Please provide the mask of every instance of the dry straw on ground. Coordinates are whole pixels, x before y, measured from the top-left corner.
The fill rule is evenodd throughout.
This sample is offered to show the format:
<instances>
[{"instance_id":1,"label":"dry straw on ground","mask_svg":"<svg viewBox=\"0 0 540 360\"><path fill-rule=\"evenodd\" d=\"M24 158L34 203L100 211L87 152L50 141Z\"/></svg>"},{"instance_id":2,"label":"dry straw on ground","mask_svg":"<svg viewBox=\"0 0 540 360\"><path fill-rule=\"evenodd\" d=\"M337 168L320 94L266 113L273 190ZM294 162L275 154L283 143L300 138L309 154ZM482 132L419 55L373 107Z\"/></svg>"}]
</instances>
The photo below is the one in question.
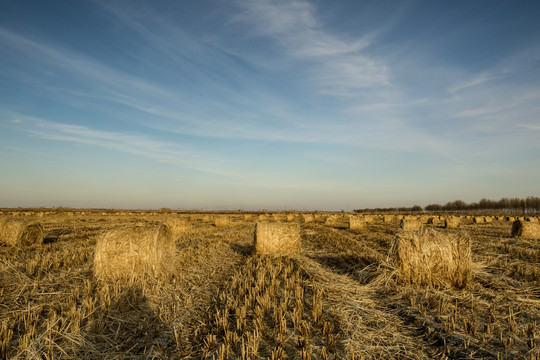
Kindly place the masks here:
<instances>
[{"instance_id":1,"label":"dry straw on ground","mask_svg":"<svg viewBox=\"0 0 540 360\"><path fill-rule=\"evenodd\" d=\"M405 218L400 220L400 228L406 231L410 231L421 230L423 226L423 224L421 220L413 218Z\"/></svg>"},{"instance_id":2,"label":"dry straw on ground","mask_svg":"<svg viewBox=\"0 0 540 360\"><path fill-rule=\"evenodd\" d=\"M162 224L149 224L132 226L108 231L102 234L97 242L94 259L94 273L97 278L103 280L124 280L143 279L147 277L162 279L166 278L173 271L176 252L175 241L168 227Z\"/></svg>"},{"instance_id":3,"label":"dry straw on ground","mask_svg":"<svg viewBox=\"0 0 540 360\"><path fill-rule=\"evenodd\" d=\"M295 254L300 251L301 234L299 225L295 223L284 223L278 222L274 223L266 222L259 222L256 224L255 239L255 248L257 253L262 254L282 255Z\"/></svg>"},{"instance_id":4,"label":"dry straw on ground","mask_svg":"<svg viewBox=\"0 0 540 360\"><path fill-rule=\"evenodd\" d=\"M24 220L14 219L10 217L3 218L0 218L0 244L3 244L13 246L25 246L43 243L43 229L40 223Z\"/></svg>"},{"instance_id":5,"label":"dry straw on ground","mask_svg":"<svg viewBox=\"0 0 540 360\"><path fill-rule=\"evenodd\" d=\"M365 218L360 216L351 216L349 219L349 221L350 229L355 230L361 230L366 228L366 223L367 223Z\"/></svg>"},{"instance_id":6,"label":"dry straw on ground","mask_svg":"<svg viewBox=\"0 0 540 360\"><path fill-rule=\"evenodd\" d=\"M458 228L460 225L460 218L458 217L449 217L444 220L444 227L447 228Z\"/></svg>"},{"instance_id":7,"label":"dry straw on ground","mask_svg":"<svg viewBox=\"0 0 540 360\"><path fill-rule=\"evenodd\" d=\"M540 239L540 224L536 223L519 220L513 221L512 229L512 233L511 231L512 236L517 237L535 239Z\"/></svg>"},{"instance_id":8,"label":"dry straw on ground","mask_svg":"<svg viewBox=\"0 0 540 360\"><path fill-rule=\"evenodd\" d=\"M396 276L399 282L420 285L430 285L438 287L446 284L461 288L465 286L472 278L472 254L470 237L464 232L456 234L444 234L432 229L427 229L420 232L397 231L395 235L391 250L391 255L395 265Z\"/></svg>"}]
</instances>

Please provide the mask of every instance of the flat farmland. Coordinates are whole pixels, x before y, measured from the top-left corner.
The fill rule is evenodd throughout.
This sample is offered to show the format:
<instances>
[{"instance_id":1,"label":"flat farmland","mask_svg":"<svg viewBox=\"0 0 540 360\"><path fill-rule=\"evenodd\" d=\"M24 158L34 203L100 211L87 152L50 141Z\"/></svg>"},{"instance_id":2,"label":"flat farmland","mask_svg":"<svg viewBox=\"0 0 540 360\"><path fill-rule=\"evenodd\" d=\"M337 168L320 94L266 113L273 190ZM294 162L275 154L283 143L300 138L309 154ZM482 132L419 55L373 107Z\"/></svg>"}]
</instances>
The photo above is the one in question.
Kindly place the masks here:
<instances>
[{"instance_id":1,"label":"flat farmland","mask_svg":"<svg viewBox=\"0 0 540 360\"><path fill-rule=\"evenodd\" d=\"M0 357L10 359L423 359L540 359L540 240L511 236L512 221L494 218L487 222L461 216L459 229L445 228L443 222L423 220L423 227L447 236L466 233L470 239L472 274L464 287L456 287L445 283L415 284L400 281L393 249L400 224L398 217L372 216L360 229L350 229L345 216L326 222L327 215L294 214L284 215L234 214L88 213L75 212L58 214L27 214L24 218L39 222L43 228L43 243L26 246L0 245ZM104 234L115 230L169 222L180 218L186 226L174 231L174 268L164 277L103 280L95 275L95 247ZM296 253L284 255L262 255L255 252L256 222L298 223L300 246ZM117 267L113 259L104 266Z\"/></svg>"}]
</instances>

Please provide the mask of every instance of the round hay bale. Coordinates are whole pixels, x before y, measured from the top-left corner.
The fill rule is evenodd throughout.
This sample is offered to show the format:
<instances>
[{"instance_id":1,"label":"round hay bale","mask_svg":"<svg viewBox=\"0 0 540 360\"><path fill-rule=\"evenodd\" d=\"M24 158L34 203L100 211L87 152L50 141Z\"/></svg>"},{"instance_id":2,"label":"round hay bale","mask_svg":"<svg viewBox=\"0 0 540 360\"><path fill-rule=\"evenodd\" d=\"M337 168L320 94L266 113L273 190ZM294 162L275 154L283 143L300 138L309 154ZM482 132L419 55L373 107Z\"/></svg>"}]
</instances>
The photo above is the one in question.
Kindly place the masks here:
<instances>
[{"instance_id":1,"label":"round hay bale","mask_svg":"<svg viewBox=\"0 0 540 360\"><path fill-rule=\"evenodd\" d=\"M389 222L393 222L395 218L393 215L384 215L383 218L383 222L387 223Z\"/></svg>"},{"instance_id":2,"label":"round hay bale","mask_svg":"<svg viewBox=\"0 0 540 360\"><path fill-rule=\"evenodd\" d=\"M444 234L432 229L427 229L417 232L397 230L390 252L395 266L396 277L399 282L417 285L430 285L434 286L451 285L462 289L472 278L472 254L470 237L464 232L456 234Z\"/></svg>"},{"instance_id":3,"label":"round hay bale","mask_svg":"<svg viewBox=\"0 0 540 360\"><path fill-rule=\"evenodd\" d=\"M310 223L315 221L315 218L313 214L304 214L303 216L305 224L306 223Z\"/></svg>"},{"instance_id":4,"label":"round hay bale","mask_svg":"<svg viewBox=\"0 0 540 360\"><path fill-rule=\"evenodd\" d=\"M35 244L43 244L43 226L39 223L26 220L21 220L7 217L5 218L0 218L0 244L12 246L27 246Z\"/></svg>"},{"instance_id":5,"label":"round hay bale","mask_svg":"<svg viewBox=\"0 0 540 360\"><path fill-rule=\"evenodd\" d=\"M349 228L349 219L343 216L339 215L331 215L326 219L325 224L325 225L330 226L336 228Z\"/></svg>"},{"instance_id":6,"label":"round hay bale","mask_svg":"<svg viewBox=\"0 0 540 360\"><path fill-rule=\"evenodd\" d=\"M444 220L444 227L447 228L458 228L460 225L460 218L458 217L449 217Z\"/></svg>"},{"instance_id":7,"label":"round hay bale","mask_svg":"<svg viewBox=\"0 0 540 360\"><path fill-rule=\"evenodd\" d=\"M483 223L485 222L485 218L483 217L474 217L473 219L473 223L474 223L478 224Z\"/></svg>"},{"instance_id":8,"label":"round hay bale","mask_svg":"<svg viewBox=\"0 0 540 360\"><path fill-rule=\"evenodd\" d=\"M493 221L493 217L489 216L485 216L487 217L484 217L484 222L487 223L492 223Z\"/></svg>"},{"instance_id":9,"label":"round hay bale","mask_svg":"<svg viewBox=\"0 0 540 360\"><path fill-rule=\"evenodd\" d=\"M540 239L540 224L536 223L519 220L513 222L511 234L513 237L517 237L535 239Z\"/></svg>"},{"instance_id":10,"label":"round hay bale","mask_svg":"<svg viewBox=\"0 0 540 360\"><path fill-rule=\"evenodd\" d=\"M427 220L427 224L434 225L438 225L439 221L438 217L429 217Z\"/></svg>"},{"instance_id":11,"label":"round hay bale","mask_svg":"<svg viewBox=\"0 0 540 360\"><path fill-rule=\"evenodd\" d=\"M252 214L244 214L244 220L249 221L253 220L254 219L254 215Z\"/></svg>"},{"instance_id":12,"label":"round hay bale","mask_svg":"<svg viewBox=\"0 0 540 360\"><path fill-rule=\"evenodd\" d=\"M283 221L287 220L287 217L285 215L281 214L273 214L273 219L276 221Z\"/></svg>"},{"instance_id":13,"label":"round hay bale","mask_svg":"<svg viewBox=\"0 0 540 360\"><path fill-rule=\"evenodd\" d=\"M212 223L214 221L213 216L209 214L206 214L202 216L202 221L206 223Z\"/></svg>"},{"instance_id":14,"label":"round hay bale","mask_svg":"<svg viewBox=\"0 0 540 360\"><path fill-rule=\"evenodd\" d=\"M94 275L101 280L121 280L128 281L136 279L152 278L163 279L170 275L174 268L176 249L174 239L168 227L163 224L146 224L126 227L121 229L116 229L103 233L97 240L94 259Z\"/></svg>"},{"instance_id":15,"label":"round hay bale","mask_svg":"<svg viewBox=\"0 0 540 360\"><path fill-rule=\"evenodd\" d=\"M176 238L180 237L184 235L191 230L191 223L189 218L183 217L169 217L165 219L164 224L169 227L170 230L173 237Z\"/></svg>"},{"instance_id":16,"label":"round hay bale","mask_svg":"<svg viewBox=\"0 0 540 360\"><path fill-rule=\"evenodd\" d=\"M287 217L287 221L292 222L297 221L297 215L293 214L288 214Z\"/></svg>"},{"instance_id":17,"label":"round hay bale","mask_svg":"<svg viewBox=\"0 0 540 360\"><path fill-rule=\"evenodd\" d=\"M356 216L351 216L349 219L349 223L350 229L355 230L361 230L366 229L366 226L367 222L365 218L366 217Z\"/></svg>"},{"instance_id":18,"label":"round hay bale","mask_svg":"<svg viewBox=\"0 0 540 360\"><path fill-rule=\"evenodd\" d=\"M535 217L526 217L525 220L531 222L538 222L538 219Z\"/></svg>"},{"instance_id":19,"label":"round hay bale","mask_svg":"<svg viewBox=\"0 0 540 360\"><path fill-rule=\"evenodd\" d=\"M265 254L280 255L295 254L300 251L300 245L301 237L299 224L293 223L271 222L257 222L255 234L255 249L258 254Z\"/></svg>"},{"instance_id":20,"label":"round hay bale","mask_svg":"<svg viewBox=\"0 0 540 360\"><path fill-rule=\"evenodd\" d=\"M214 223L216 227L226 227L230 225L231 225L231 218L228 216L217 216L215 219Z\"/></svg>"},{"instance_id":21,"label":"round hay bale","mask_svg":"<svg viewBox=\"0 0 540 360\"><path fill-rule=\"evenodd\" d=\"M423 228L423 224L421 220L413 218L404 218L400 220L400 228L404 230L405 231L415 231L420 230Z\"/></svg>"}]
</instances>

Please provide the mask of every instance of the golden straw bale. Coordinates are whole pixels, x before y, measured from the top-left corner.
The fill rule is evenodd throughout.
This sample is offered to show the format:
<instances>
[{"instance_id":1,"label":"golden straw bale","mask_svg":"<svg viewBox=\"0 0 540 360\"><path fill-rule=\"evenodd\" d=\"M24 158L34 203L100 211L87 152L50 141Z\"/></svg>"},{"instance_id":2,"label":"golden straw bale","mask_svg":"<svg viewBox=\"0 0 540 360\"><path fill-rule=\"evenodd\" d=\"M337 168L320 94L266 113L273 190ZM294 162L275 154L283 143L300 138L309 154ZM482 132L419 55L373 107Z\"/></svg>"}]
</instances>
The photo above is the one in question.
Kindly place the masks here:
<instances>
[{"instance_id":1,"label":"golden straw bale","mask_svg":"<svg viewBox=\"0 0 540 360\"><path fill-rule=\"evenodd\" d=\"M295 214L288 214L287 217L287 221L288 221L292 222L297 221L297 215Z\"/></svg>"},{"instance_id":2,"label":"golden straw bale","mask_svg":"<svg viewBox=\"0 0 540 360\"><path fill-rule=\"evenodd\" d=\"M428 285L439 286L447 284L460 288L464 287L472 278L473 263L470 237L464 232L452 234L445 234L432 229L427 229L417 232L398 230L395 235L391 249L391 253L395 266L397 281L418 285Z\"/></svg>"},{"instance_id":3,"label":"golden straw bale","mask_svg":"<svg viewBox=\"0 0 540 360\"><path fill-rule=\"evenodd\" d=\"M14 219L10 217L0 218L0 244L12 246L27 246L35 244L43 244L43 228L41 223L24 220Z\"/></svg>"},{"instance_id":4,"label":"golden straw bale","mask_svg":"<svg viewBox=\"0 0 540 360\"><path fill-rule=\"evenodd\" d=\"M163 224L146 224L125 227L104 232L97 240L94 259L94 275L101 280L123 280L128 281L136 279L152 278L163 279L170 275L174 269L176 253L175 241L168 227Z\"/></svg>"},{"instance_id":5,"label":"golden straw bale","mask_svg":"<svg viewBox=\"0 0 540 360\"><path fill-rule=\"evenodd\" d=\"M306 223L310 223L315 221L315 218L313 214L304 214L303 216L305 224Z\"/></svg>"},{"instance_id":6,"label":"golden straw bale","mask_svg":"<svg viewBox=\"0 0 540 360\"><path fill-rule=\"evenodd\" d=\"M202 216L202 221L206 223L212 223L214 221L213 216L209 214L206 214Z\"/></svg>"},{"instance_id":7,"label":"golden straw bale","mask_svg":"<svg viewBox=\"0 0 540 360\"><path fill-rule=\"evenodd\" d=\"M244 214L244 220L249 221L253 220L254 219L254 215L252 214Z\"/></svg>"},{"instance_id":8,"label":"golden straw bale","mask_svg":"<svg viewBox=\"0 0 540 360\"><path fill-rule=\"evenodd\" d=\"M525 220L531 222L538 222L538 219L535 217L526 217Z\"/></svg>"},{"instance_id":9,"label":"golden straw bale","mask_svg":"<svg viewBox=\"0 0 540 360\"><path fill-rule=\"evenodd\" d=\"M349 226L349 219L343 216L339 215L331 215L326 219L325 224L325 225L337 228L348 228Z\"/></svg>"},{"instance_id":10,"label":"golden straw bale","mask_svg":"<svg viewBox=\"0 0 540 360\"><path fill-rule=\"evenodd\" d=\"M400 228L406 231L410 231L421 230L423 226L423 224L421 220L414 218L404 218L400 220Z\"/></svg>"},{"instance_id":11,"label":"golden straw bale","mask_svg":"<svg viewBox=\"0 0 540 360\"><path fill-rule=\"evenodd\" d=\"M366 221L365 217L361 216L351 216L349 219L349 223L350 229L355 230L361 230L366 228L367 221Z\"/></svg>"},{"instance_id":12,"label":"golden straw bale","mask_svg":"<svg viewBox=\"0 0 540 360\"><path fill-rule=\"evenodd\" d=\"M231 219L229 216L221 215L223 216L218 216L215 218L215 222L214 222L216 227L226 227L230 225L231 225Z\"/></svg>"},{"instance_id":13,"label":"golden straw bale","mask_svg":"<svg viewBox=\"0 0 540 360\"><path fill-rule=\"evenodd\" d=\"M263 221L265 221L270 220L270 216L266 214L260 214L258 218L258 220Z\"/></svg>"},{"instance_id":14,"label":"golden straw bale","mask_svg":"<svg viewBox=\"0 0 540 360\"><path fill-rule=\"evenodd\" d=\"M519 220L513 222L511 235L514 237L518 237L534 239L540 239L540 224L536 223Z\"/></svg>"},{"instance_id":15,"label":"golden straw bale","mask_svg":"<svg viewBox=\"0 0 540 360\"><path fill-rule=\"evenodd\" d=\"M291 254L297 254L300 250L300 245L301 237L299 224L293 223L271 222L257 222L255 234L255 248L257 253L262 254L284 255Z\"/></svg>"},{"instance_id":16,"label":"golden straw bale","mask_svg":"<svg viewBox=\"0 0 540 360\"><path fill-rule=\"evenodd\" d=\"M164 224L168 226L171 233L174 238L177 238L183 236L191 230L191 223L189 218L185 217L174 217L173 216L165 218Z\"/></svg>"},{"instance_id":17,"label":"golden straw bale","mask_svg":"<svg viewBox=\"0 0 540 360\"><path fill-rule=\"evenodd\" d=\"M485 222L485 218L483 217L474 217L473 219L473 223L483 223Z\"/></svg>"},{"instance_id":18,"label":"golden straw bale","mask_svg":"<svg viewBox=\"0 0 540 360\"><path fill-rule=\"evenodd\" d=\"M452 216L447 218L444 221L444 227L447 228L458 228L460 225L460 219L461 218Z\"/></svg>"},{"instance_id":19,"label":"golden straw bale","mask_svg":"<svg viewBox=\"0 0 540 360\"><path fill-rule=\"evenodd\" d=\"M383 218L383 222L393 222L395 218L393 215L384 215Z\"/></svg>"},{"instance_id":20,"label":"golden straw bale","mask_svg":"<svg viewBox=\"0 0 540 360\"><path fill-rule=\"evenodd\" d=\"M429 217L427 220L427 224L436 225L440 222L439 221L438 217Z\"/></svg>"},{"instance_id":21,"label":"golden straw bale","mask_svg":"<svg viewBox=\"0 0 540 360\"><path fill-rule=\"evenodd\" d=\"M277 221L285 221L287 219L285 215L281 214L274 214L273 217L274 220Z\"/></svg>"},{"instance_id":22,"label":"golden straw bale","mask_svg":"<svg viewBox=\"0 0 540 360\"><path fill-rule=\"evenodd\" d=\"M485 218L484 216L484 222L487 223L492 223L493 219L494 218L490 216L486 216Z\"/></svg>"}]
</instances>

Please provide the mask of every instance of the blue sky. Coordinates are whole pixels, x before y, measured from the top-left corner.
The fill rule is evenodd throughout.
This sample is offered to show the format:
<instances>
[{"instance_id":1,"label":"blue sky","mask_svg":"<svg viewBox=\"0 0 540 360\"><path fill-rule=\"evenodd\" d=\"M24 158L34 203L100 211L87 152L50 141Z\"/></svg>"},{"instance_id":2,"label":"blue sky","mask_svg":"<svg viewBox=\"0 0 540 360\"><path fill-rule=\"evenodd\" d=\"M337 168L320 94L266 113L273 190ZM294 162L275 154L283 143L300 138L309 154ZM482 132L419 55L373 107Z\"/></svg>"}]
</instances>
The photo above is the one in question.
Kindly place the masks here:
<instances>
[{"instance_id":1,"label":"blue sky","mask_svg":"<svg viewBox=\"0 0 540 360\"><path fill-rule=\"evenodd\" d=\"M45 206L199 209L318 209L333 210L438 203L459 199L469 202L484 198L539 196L540 182L540 5L539 1L247 1L27 1L3 0L0 7L0 207Z\"/></svg>"}]
</instances>

